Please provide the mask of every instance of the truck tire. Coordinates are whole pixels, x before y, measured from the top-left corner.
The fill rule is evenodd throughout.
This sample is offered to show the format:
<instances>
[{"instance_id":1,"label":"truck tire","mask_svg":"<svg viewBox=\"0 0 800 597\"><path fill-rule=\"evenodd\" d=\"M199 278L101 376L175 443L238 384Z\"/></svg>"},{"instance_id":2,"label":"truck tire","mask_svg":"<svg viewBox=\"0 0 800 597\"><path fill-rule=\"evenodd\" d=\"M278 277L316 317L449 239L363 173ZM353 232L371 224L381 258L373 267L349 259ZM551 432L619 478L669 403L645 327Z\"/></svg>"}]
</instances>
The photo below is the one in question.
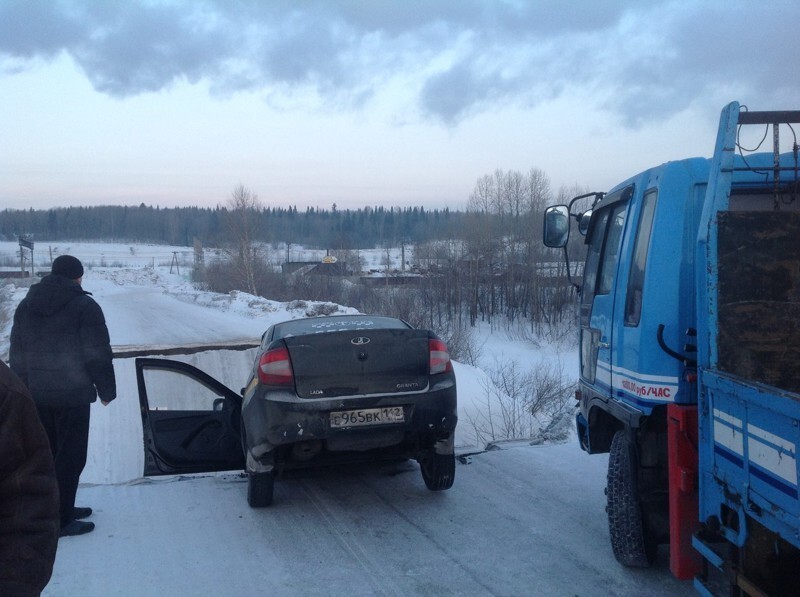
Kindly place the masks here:
<instances>
[{"instance_id":1,"label":"truck tire","mask_svg":"<svg viewBox=\"0 0 800 597\"><path fill-rule=\"evenodd\" d=\"M274 484L274 473L248 473L248 487L247 498L249 506L253 508L260 508L270 506L273 500Z\"/></svg>"},{"instance_id":2,"label":"truck tire","mask_svg":"<svg viewBox=\"0 0 800 597\"><path fill-rule=\"evenodd\" d=\"M437 454L433 448L430 448L422 459L420 459L420 468L423 479L428 489L434 491L438 491L450 489L454 483L455 471L455 454Z\"/></svg>"},{"instance_id":3,"label":"truck tire","mask_svg":"<svg viewBox=\"0 0 800 597\"><path fill-rule=\"evenodd\" d=\"M607 480L607 511L611 544L615 558L623 565L631 567L648 567L654 562L657 547L657 543L646 531L643 521L642 512L637 487L637 467L635 454L632 448L627 430L619 430L613 437L609 456Z\"/></svg>"}]
</instances>

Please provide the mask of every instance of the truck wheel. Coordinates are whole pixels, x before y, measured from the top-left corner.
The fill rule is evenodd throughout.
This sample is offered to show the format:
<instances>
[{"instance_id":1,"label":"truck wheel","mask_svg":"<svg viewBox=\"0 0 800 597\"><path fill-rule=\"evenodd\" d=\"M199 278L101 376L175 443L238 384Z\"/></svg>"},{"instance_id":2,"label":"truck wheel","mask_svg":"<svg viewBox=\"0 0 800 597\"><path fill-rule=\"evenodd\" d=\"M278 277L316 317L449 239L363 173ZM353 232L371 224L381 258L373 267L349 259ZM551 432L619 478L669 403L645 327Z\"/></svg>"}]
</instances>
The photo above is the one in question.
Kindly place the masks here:
<instances>
[{"instance_id":1,"label":"truck wheel","mask_svg":"<svg viewBox=\"0 0 800 597\"><path fill-rule=\"evenodd\" d=\"M248 487L247 498L249 506L253 508L260 508L270 506L273 500L274 484L274 473L248 473Z\"/></svg>"},{"instance_id":2,"label":"truck wheel","mask_svg":"<svg viewBox=\"0 0 800 597\"><path fill-rule=\"evenodd\" d=\"M433 491L447 490L453 486L455 474L455 454L437 454L433 447L427 450L425 455L420 461L420 467L422 476L427 488Z\"/></svg>"},{"instance_id":3,"label":"truck wheel","mask_svg":"<svg viewBox=\"0 0 800 597\"><path fill-rule=\"evenodd\" d=\"M626 430L620 430L614 435L610 449L607 480L607 511L611 544L615 558L623 565L633 567L648 567L654 562L657 546L655 540L647 534L643 521L636 480L637 472L635 456Z\"/></svg>"}]
</instances>

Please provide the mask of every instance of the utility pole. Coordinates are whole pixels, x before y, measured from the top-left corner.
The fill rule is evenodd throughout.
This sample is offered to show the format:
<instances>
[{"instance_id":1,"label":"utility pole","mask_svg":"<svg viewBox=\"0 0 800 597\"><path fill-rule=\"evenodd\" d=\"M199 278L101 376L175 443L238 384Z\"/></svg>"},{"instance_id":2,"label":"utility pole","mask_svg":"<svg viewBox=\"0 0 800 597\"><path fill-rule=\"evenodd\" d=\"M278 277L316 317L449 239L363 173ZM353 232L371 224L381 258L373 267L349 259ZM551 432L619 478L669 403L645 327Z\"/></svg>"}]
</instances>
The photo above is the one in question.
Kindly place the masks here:
<instances>
[{"instance_id":1,"label":"utility pole","mask_svg":"<svg viewBox=\"0 0 800 597\"><path fill-rule=\"evenodd\" d=\"M26 249L30 250L31 256L31 276L34 276L34 268L33 255L34 243L32 234L20 235L18 239L20 248L20 263L22 276L25 272L24 263L24 250Z\"/></svg>"},{"instance_id":2,"label":"utility pole","mask_svg":"<svg viewBox=\"0 0 800 597\"><path fill-rule=\"evenodd\" d=\"M175 266L177 274L180 274L179 268L179 264L177 256L177 251L173 251L173 256L172 261L170 267L170 271L169 273L171 274L173 270L173 265Z\"/></svg>"}]
</instances>

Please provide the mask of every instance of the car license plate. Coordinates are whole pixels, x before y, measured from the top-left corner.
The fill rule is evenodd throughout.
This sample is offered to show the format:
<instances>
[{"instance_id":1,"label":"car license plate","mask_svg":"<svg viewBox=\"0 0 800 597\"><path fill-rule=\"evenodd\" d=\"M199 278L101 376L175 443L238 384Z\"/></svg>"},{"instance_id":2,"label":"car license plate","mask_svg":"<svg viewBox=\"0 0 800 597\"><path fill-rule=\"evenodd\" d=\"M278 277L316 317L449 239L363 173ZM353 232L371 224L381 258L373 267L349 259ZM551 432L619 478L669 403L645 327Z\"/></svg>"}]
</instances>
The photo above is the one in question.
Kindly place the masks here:
<instances>
[{"instance_id":1,"label":"car license plate","mask_svg":"<svg viewBox=\"0 0 800 597\"><path fill-rule=\"evenodd\" d=\"M331 428L342 428L358 426L374 425L378 425L404 422L404 412L402 406L389 407L330 412L330 422Z\"/></svg>"}]
</instances>

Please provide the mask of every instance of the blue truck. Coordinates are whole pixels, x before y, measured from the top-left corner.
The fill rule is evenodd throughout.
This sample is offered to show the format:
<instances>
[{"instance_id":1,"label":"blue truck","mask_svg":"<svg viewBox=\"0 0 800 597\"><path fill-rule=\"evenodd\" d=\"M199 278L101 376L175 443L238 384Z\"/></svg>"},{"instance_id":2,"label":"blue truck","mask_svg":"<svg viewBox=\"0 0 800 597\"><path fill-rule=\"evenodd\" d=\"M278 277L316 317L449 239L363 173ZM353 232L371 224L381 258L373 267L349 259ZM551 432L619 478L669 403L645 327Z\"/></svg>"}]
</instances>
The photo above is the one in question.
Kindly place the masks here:
<instances>
[{"instance_id":1,"label":"blue truck","mask_svg":"<svg viewBox=\"0 0 800 597\"><path fill-rule=\"evenodd\" d=\"M607 508L611 546L616 559L625 566L651 566L661 545L669 545L670 570L680 579L692 579L700 594L766 595L797 594L800 590L800 510L797 451L800 434L800 171L795 125L800 122L800 111L755 112L733 101L722 110L713 158L689 158L666 163L631 177L608 192L578 196L568 204L548 207L544 215L543 244L568 251L572 229L584 236L586 254L579 294L579 370L577 430L581 448L590 454L608 453Z\"/></svg>"}]
</instances>

